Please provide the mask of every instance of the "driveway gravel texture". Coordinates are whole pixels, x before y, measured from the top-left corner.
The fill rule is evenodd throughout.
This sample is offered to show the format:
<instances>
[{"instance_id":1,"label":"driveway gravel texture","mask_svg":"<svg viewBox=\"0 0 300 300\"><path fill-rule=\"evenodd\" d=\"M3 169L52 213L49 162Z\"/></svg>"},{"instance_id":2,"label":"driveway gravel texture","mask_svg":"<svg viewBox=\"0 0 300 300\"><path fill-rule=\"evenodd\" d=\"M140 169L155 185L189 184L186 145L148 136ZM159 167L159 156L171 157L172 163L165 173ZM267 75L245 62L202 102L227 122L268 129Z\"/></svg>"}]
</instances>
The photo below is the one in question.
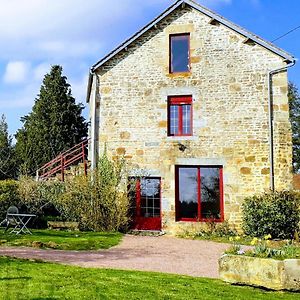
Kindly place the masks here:
<instances>
[{"instance_id":1,"label":"driveway gravel texture","mask_svg":"<svg viewBox=\"0 0 300 300\"><path fill-rule=\"evenodd\" d=\"M23 247L0 247L0 255L28 259L36 259L45 261L79 266L93 268L109 268L129 270L151 271L187 275L198 277L218 278L218 259L230 245L208 241L184 239L168 236L145 236L125 235L122 241L119 245L107 250L89 251L67 251L47 249L48 250Z\"/></svg>"}]
</instances>

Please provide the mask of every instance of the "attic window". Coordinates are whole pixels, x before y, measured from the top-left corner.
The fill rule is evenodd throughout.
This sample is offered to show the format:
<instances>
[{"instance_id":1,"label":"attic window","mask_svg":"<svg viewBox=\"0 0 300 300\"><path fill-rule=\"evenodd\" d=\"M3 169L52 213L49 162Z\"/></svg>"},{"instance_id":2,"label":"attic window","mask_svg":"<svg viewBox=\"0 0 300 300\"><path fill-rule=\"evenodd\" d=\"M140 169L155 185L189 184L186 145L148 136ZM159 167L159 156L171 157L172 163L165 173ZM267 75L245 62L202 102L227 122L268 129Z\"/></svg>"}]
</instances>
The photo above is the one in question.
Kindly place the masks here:
<instances>
[{"instance_id":1,"label":"attic window","mask_svg":"<svg viewBox=\"0 0 300 300\"><path fill-rule=\"evenodd\" d=\"M190 70L190 34L188 33L184 33L186 34L182 34L170 35L170 73L176 73L189 72Z\"/></svg>"}]
</instances>

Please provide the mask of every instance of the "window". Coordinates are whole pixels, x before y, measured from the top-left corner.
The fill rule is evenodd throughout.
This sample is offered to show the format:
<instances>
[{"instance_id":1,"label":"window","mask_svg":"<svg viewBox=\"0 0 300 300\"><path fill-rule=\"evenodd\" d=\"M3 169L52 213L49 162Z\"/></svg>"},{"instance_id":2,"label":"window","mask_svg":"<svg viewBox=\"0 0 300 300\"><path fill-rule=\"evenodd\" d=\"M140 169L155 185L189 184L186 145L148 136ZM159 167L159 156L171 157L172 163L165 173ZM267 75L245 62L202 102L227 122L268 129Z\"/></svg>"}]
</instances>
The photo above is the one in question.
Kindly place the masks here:
<instances>
[{"instance_id":1,"label":"window","mask_svg":"<svg viewBox=\"0 0 300 300\"><path fill-rule=\"evenodd\" d=\"M175 35L170 35L170 73L172 73L189 72L190 70L190 34L177 34Z\"/></svg>"},{"instance_id":2,"label":"window","mask_svg":"<svg viewBox=\"0 0 300 300\"><path fill-rule=\"evenodd\" d=\"M192 136L192 96L173 96L168 98L168 136Z\"/></svg>"},{"instance_id":3,"label":"window","mask_svg":"<svg viewBox=\"0 0 300 300\"><path fill-rule=\"evenodd\" d=\"M202 166L176 166L175 175L176 173L176 221L207 221L211 220L218 221L223 221L223 172L222 167Z\"/></svg>"}]
</instances>

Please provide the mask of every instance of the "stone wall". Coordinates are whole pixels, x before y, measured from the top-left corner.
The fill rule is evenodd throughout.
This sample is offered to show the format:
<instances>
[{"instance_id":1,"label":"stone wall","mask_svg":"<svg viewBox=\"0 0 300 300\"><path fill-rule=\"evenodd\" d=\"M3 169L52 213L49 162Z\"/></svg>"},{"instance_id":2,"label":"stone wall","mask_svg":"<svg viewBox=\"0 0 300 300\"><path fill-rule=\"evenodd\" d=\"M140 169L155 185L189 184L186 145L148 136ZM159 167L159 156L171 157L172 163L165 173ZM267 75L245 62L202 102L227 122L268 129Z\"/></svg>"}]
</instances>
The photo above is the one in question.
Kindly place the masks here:
<instances>
[{"instance_id":1,"label":"stone wall","mask_svg":"<svg viewBox=\"0 0 300 300\"><path fill-rule=\"evenodd\" d=\"M196 228L202 224L183 222L175 222L175 164L187 164L222 165L224 169L224 200L225 218L229 223L239 227L241 220L241 203L246 196L269 190L269 183L268 102L267 71L285 65L280 57L258 45L253 46L243 43L245 37L222 25L209 25L210 18L189 7L184 9L178 9L141 37L133 44L110 60L97 71L99 85L97 110L100 118L99 127L99 144L101 153L105 144L111 156L125 155L133 169L145 169L151 175L162 176L162 186L163 229L174 233L181 228ZM275 177L276 187L280 189L291 187L291 141L290 124L288 119L287 78L286 71L274 76L274 102ZM193 137L167 137L167 99L168 95L193 95ZM191 72L182 74L169 74L169 33L191 32ZM178 143L184 144L187 149L183 152L179 150Z\"/></svg>"}]
</instances>

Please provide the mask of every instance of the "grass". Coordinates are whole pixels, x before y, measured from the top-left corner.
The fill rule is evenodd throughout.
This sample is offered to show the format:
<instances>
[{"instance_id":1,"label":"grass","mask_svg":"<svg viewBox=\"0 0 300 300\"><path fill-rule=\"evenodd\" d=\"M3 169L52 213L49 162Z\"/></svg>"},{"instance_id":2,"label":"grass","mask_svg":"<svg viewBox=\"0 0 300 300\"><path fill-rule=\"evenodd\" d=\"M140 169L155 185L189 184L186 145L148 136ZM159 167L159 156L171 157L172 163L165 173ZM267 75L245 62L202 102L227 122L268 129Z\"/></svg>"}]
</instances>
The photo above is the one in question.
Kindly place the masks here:
<instances>
[{"instance_id":1,"label":"grass","mask_svg":"<svg viewBox=\"0 0 300 300\"><path fill-rule=\"evenodd\" d=\"M280 260L289 259L300 259L300 243L296 241L286 240L270 240L266 241L262 238L260 244L265 245L265 247L257 247L257 251L254 252L251 250L246 251L245 255L254 257L267 258L272 258ZM212 233L200 233L202 234L185 235L181 235L178 237L184 238L188 238L196 240L204 240L230 244L228 250L224 253L232 254L236 254L238 245L252 246L255 247L250 243L253 241L253 237L244 235L238 236L227 235L221 236L215 235ZM238 240L235 239L238 238Z\"/></svg>"},{"instance_id":2,"label":"grass","mask_svg":"<svg viewBox=\"0 0 300 300\"><path fill-rule=\"evenodd\" d=\"M33 230L31 235L17 235L9 233L5 233L3 229L0 232L0 245L11 246L22 246L42 248L49 248L63 250L90 250L107 249L120 243L122 237L121 233L93 232L80 232L45 230Z\"/></svg>"},{"instance_id":3,"label":"grass","mask_svg":"<svg viewBox=\"0 0 300 300\"><path fill-rule=\"evenodd\" d=\"M213 300L220 299L224 300L231 299L247 299L256 300L260 299L281 300L300 299L300 294L276 292L272 292L250 287L232 286L219 280L167 274L147 272L113 270L99 269L86 269L77 267L13 259L0 257L0 299L144 299L198 299Z\"/></svg>"},{"instance_id":4,"label":"grass","mask_svg":"<svg viewBox=\"0 0 300 300\"><path fill-rule=\"evenodd\" d=\"M197 235L199 234L196 234L192 235L180 235L177 237L184 238L198 240L204 240L217 242L219 243L232 244L232 241L230 241L231 237L234 241L235 240L235 236L229 235L220 236L212 234L205 234ZM252 241L254 237L249 236L245 235L241 235L237 236L239 237L238 243L241 245L246 245L250 246ZM276 248L282 247L283 246L287 244L290 240L270 240L270 246ZM298 247L300 247L300 243L295 241L294 240L294 244Z\"/></svg>"}]
</instances>

